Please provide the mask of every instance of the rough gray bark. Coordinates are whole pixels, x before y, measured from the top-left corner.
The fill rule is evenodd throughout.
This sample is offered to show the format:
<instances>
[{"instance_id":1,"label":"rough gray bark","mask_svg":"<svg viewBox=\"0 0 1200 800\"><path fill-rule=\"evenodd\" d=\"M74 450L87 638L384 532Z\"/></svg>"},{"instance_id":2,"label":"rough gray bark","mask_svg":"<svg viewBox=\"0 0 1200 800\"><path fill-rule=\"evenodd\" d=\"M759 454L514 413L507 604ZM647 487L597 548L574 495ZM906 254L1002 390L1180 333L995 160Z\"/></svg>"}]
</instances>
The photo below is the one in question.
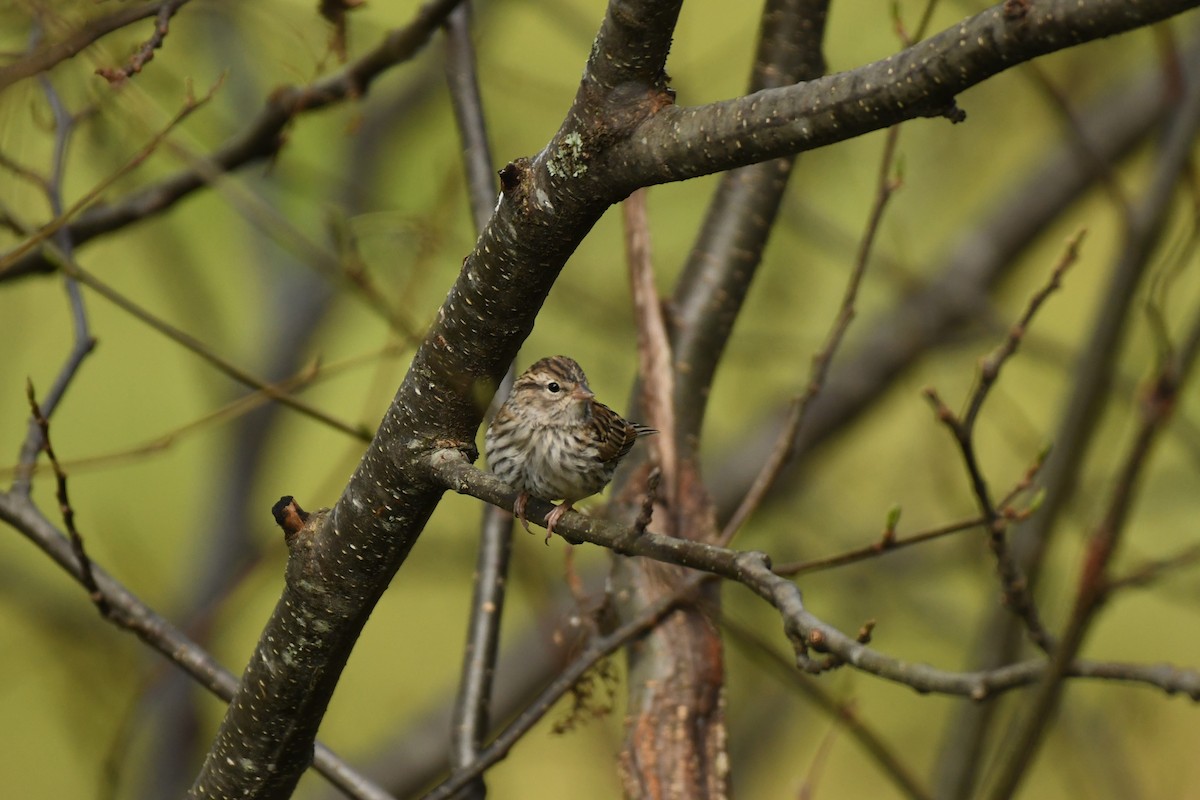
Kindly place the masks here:
<instances>
[{"instance_id":1,"label":"rough gray bark","mask_svg":"<svg viewBox=\"0 0 1200 800\"><path fill-rule=\"evenodd\" d=\"M920 115L952 114L956 93L1031 57L1152 22L1195 6L1195 1L1130 4L1116 0L1033 3L1014 19L1000 5L892 58L851 72L690 110L673 107L663 70L679 5L614 1L610 6L573 105L560 131L537 157L512 163L504 172L504 196L432 325L361 463L325 524L292 545L284 592L264 631L192 793L192 797L287 797L311 759L314 735L348 656L372 608L414 544L443 491L428 470L429 455L446 447L474 458L473 438L487 400L527 334L563 263L609 205L639 186L701 175L836 142ZM875 663L869 649L846 646L860 666ZM764 584L762 592L793 611L793 599Z\"/></svg>"}]
</instances>

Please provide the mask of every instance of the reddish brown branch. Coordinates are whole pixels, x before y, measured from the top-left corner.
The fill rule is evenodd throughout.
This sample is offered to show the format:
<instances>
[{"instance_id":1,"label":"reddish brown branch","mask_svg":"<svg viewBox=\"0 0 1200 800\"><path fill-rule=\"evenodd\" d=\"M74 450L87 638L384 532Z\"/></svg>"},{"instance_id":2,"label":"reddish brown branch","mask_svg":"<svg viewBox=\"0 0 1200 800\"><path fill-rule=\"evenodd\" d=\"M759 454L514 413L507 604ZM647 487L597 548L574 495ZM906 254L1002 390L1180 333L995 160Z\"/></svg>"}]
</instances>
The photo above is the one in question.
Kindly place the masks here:
<instances>
[{"instance_id":1,"label":"reddish brown branch","mask_svg":"<svg viewBox=\"0 0 1200 800\"><path fill-rule=\"evenodd\" d=\"M640 407L649 425L660 433L651 440L665 484L664 498L668 509L675 509L678 489L677 479L679 469L675 435L674 376L672 369L672 353L661 301L656 288L646 204L646 189L640 189L629 196L622 205L625 233L626 253L637 332L640 388Z\"/></svg>"},{"instance_id":2,"label":"reddish brown branch","mask_svg":"<svg viewBox=\"0 0 1200 800\"><path fill-rule=\"evenodd\" d=\"M169 24L175 13L189 0L169 0L161 5L156 16L154 30L151 36L141 45L136 50L124 66L118 68L99 67L94 72L103 77L111 84L120 84L142 70L146 64L154 58L155 51L161 47L169 31Z\"/></svg>"}]
</instances>

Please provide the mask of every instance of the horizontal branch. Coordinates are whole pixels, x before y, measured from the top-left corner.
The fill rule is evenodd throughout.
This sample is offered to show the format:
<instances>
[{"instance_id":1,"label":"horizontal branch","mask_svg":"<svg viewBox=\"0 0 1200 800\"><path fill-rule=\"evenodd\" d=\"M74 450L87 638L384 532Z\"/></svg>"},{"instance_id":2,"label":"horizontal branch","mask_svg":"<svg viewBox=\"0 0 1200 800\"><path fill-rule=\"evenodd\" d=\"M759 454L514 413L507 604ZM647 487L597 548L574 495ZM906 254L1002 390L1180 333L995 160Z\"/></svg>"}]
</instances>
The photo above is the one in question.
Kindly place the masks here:
<instances>
[{"instance_id":1,"label":"horizontal branch","mask_svg":"<svg viewBox=\"0 0 1200 800\"><path fill-rule=\"evenodd\" d=\"M638 534L634 528L591 518L577 512L567 512L554 530L571 544L592 543L626 556L640 556L702 571L742 584L780 611L786 634L797 655L797 664L806 671L820 672L825 665L807 658L810 651L831 654L847 665L915 690L968 697L979 702L1011 689L1033 684L1046 673L1048 661L1036 659L1009 665L995 670L957 673L889 657L828 625L805 609L797 586L771 571L769 556L758 552L733 550L647 532ZM1075 660L1067 671L1073 677L1128 681L1154 686L1170 694L1181 693L1200 703L1200 671L1165 665L1145 665ZM449 489L510 509L517 493L493 475L476 470L458 450L438 450L430 457L430 477ZM532 497L526 510L531 520L542 519L554 506Z\"/></svg>"},{"instance_id":2,"label":"horizontal branch","mask_svg":"<svg viewBox=\"0 0 1200 800\"><path fill-rule=\"evenodd\" d=\"M966 117L955 105L956 95L1009 68L1042 55L1157 22L1197 6L1200 0L1151 0L1134 4L1124 0L1039 0L1033 3L1000 3L890 57L859 68L784 87L765 89L743 97L695 107L668 106L646 120L634 134L606 154L603 161L635 187L688 179L844 141L918 117L945 116L956 122Z\"/></svg>"}]
</instances>

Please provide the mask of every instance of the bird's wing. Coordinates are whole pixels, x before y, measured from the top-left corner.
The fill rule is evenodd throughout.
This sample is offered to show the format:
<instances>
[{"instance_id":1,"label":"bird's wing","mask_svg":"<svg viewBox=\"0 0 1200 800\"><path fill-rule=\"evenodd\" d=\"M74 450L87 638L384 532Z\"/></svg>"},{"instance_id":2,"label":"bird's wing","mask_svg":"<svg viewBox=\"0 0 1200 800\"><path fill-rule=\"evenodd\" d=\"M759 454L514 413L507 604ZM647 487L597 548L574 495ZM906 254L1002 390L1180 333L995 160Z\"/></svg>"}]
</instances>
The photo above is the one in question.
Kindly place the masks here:
<instances>
[{"instance_id":1,"label":"bird's wing","mask_svg":"<svg viewBox=\"0 0 1200 800\"><path fill-rule=\"evenodd\" d=\"M628 421L602 403L594 402L593 415L593 423L596 427L598 442L598 457L603 463L618 460L628 454L638 437L655 433L655 430L639 424Z\"/></svg>"}]
</instances>

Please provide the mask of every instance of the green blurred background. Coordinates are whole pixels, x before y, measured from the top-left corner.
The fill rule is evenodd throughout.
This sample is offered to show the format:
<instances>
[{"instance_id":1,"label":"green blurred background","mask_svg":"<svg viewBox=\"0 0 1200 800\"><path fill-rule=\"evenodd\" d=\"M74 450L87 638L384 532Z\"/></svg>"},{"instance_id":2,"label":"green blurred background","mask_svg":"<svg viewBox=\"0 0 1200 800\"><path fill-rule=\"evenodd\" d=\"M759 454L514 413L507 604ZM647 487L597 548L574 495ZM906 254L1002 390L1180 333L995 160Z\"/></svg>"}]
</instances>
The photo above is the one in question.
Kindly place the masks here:
<instances>
[{"instance_id":1,"label":"green blurred background","mask_svg":"<svg viewBox=\"0 0 1200 800\"><path fill-rule=\"evenodd\" d=\"M412 340L388 324L345 280L321 272L316 252L337 253L332 230L352 239L377 289L421 333L474 243L454 121L444 90L442 42L437 38L415 61L386 73L364 98L296 119L278 159L244 168L153 219L81 247L79 263L123 294L247 370L274 380L318 363L321 372L301 396L341 420L374 428L405 372ZM239 673L279 594L286 551L268 512L279 495L292 494L307 509L334 503L364 444L289 411L206 418L247 391L94 293L84 292L96 348L53 419L52 439L69 472L72 502L92 557L152 607L205 640L222 663ZM787 560L832 554L873 540L893 503L903 505L902 534L971 515L974 507L956 451L918 392L931 384L955 407L972 385L976 360L994 346L1080 226L1089 229L1081 259L1044 310L985 410L978 435L985 468L998 490L1013 484L1053 434L1076 346L1085 339L1119 239L1119 219L1107 194L1097 188L1052 227L996 292L993 314L913 367L857 424L823 448L737 542ZM100 621L81 590L18 534L0 530L0 769L7 798L139 797L162 752L155 706L169 668L134 637ZM69 109L92 109L72 140L65 190L70 203L110 175L167 124L191 92L216 94L141 166L104 193L110 200L186 166L239 131L276 86L306 83L337 66L313 3L273 1L252 4L190 3L173 21L165 45L142 74L116 90L91 71L120 63L150 31L148 22L108 38L49 73ZM810 359L827 334L874 194L883 133L803 155L761 270L718 377L703 445L711 472L806 383ZM1065 134L1062 116L1026 67L963 94L966 124L921 119L905 126L899 146L904 185L888 209L850 339L922 280L954 241ZM449 495L366 627L321 729L321 739L354 764L369 761L389 737L453 692L464 639L480 508L475 500ZM998 598L992 562L980 537L968 534L800 581L812 611L848 632L876 618L875 644L889 655L965 669L983 611ZM1078 682L1068 688L1062 724L1037 762L1023 798L1200 798L1196 707L1148 689ZM537 152L551 137L570 101L604 8L600 2L523 0L476 9L479 70L496 164ZM851 740L754 655L730 646L728 703L735 784L741 797L792 797L808 782L818 797L893 797L896 791ZM623 409L637 363L618 213L609 213L574 255L546 304L518 364L566 351L584 366L600 398ZM0 285L0 462L13 463L26 431L25 379L46 390L71 346L70 314L59 277L40 276ZM622 711L619 686L613 714L559 736L549 730L566 712L555 712L488 776L494 798L613 798L621 792L614 767ZM1079 498L1066 515L1039 598L1053 627L1069 610L1082 547L1134 425L1134 385L1156 363L1155 341L1140 311ZM1085 653L1096 658L1200 664L1200 585L1195 568L1172 572L1148 590L1122 592L1104 612ZM1196 392L1189 391L1146 476L1117 572L1196 542L1200 469ZM686 3L668 66L681 105L736 96L745 84L757 29L754 11L710 0ZM820 679L926 777L956 699L931 697L844 669ZM1037 62L1070 103L1084 105L1111 83L1157 62L1164 37L1144 30ZM518 535L506 641L568 625L543 614L564 583L563 542ZM716 179L652 188L649 211L660 291L669 293ZM833 72L880 58L899 48L886 3L848 0L832 7L825 55ZM0 152L34 169L45 169L53 140L52 119L37 79L0 93ZM412 17L416 4L371 2L349 17L351 57ZM1190 323L1200 285L1191 253L1181 265L1162 258L1155 279L1171 278L1167 323L1176 334ZM726 590L726 613L787 653L776 615L741 590ZM8 173L0 177L0 201L27 223L48 219L44 196ZM31 4L19 2L0 11L0 43L9 54L27 47ZM197 766L223 712L220 701L191 688L201 712L187 760ZM60 32L110 4L56 3L47 25ZM1151 146L1119 165L1119 177L1135 195L1145 184ZM210 575L214 542L235 528L232 564ZM976 7L960 3L940 6L932 30L949 26ZM35 479L36 498L53 519L53 482L43 470ZM310 771L297 796L325 796L325 782ZM1181 199L1167 238L1181 240L1189 200ZM576 547L577 564L603 568L604 553ZM898 8L911 28L923 5L906 0Z\"/></svg>"}]
</instances>

